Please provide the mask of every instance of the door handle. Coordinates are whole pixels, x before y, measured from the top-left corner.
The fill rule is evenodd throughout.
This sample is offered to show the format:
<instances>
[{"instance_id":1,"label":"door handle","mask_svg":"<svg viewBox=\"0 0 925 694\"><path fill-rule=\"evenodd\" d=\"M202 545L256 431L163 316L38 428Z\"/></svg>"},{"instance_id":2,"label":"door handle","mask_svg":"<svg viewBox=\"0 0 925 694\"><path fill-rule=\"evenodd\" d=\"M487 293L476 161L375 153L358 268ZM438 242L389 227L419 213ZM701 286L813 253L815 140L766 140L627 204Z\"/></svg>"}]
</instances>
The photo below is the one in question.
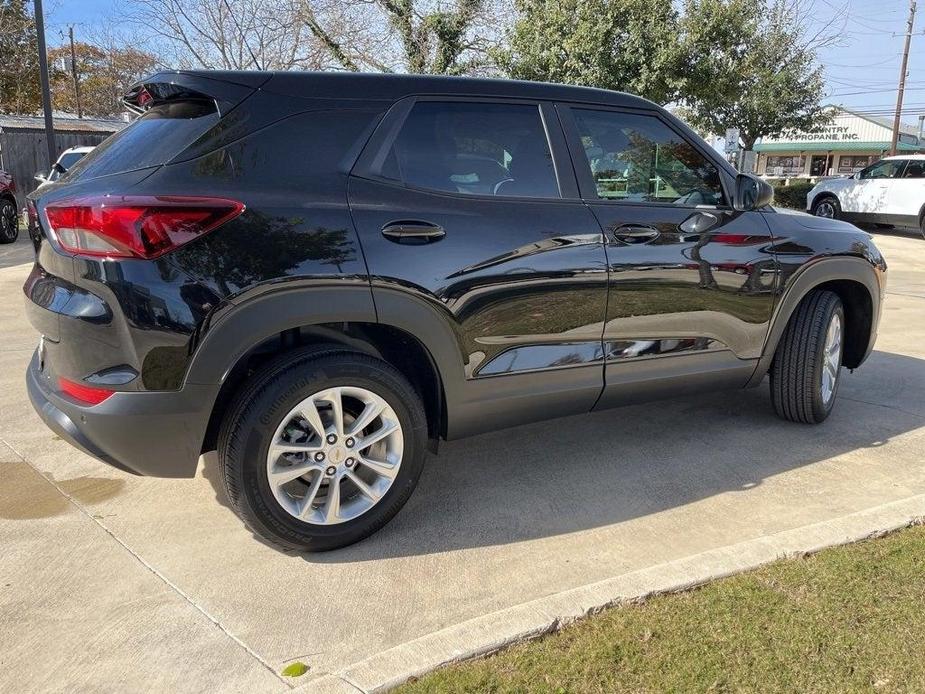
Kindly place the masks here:
<instances>
[{"instance_id":1,"label":"door handle","mask_svg":"<svg viewBox=\"0 0 925 694\"><path fill-rule=\"evenodd\" d=\"M659 230L651 226L627 224L616 228L613 233L617 240L627 244L642 244L649 243L660 236Z\"/></svg>"},{"instance_id":2,"label":"door handle","mask_svg":"<svg viewBox=\"0 0 925 694\"><path fill-rule=\"evenodd\" d=\"M432 223L419 221L400 221L387 224L381 230L382 235L392 241L399 243L428 243L437 241L445 237L445 230L440 226Z\"/></svg>"}]
</instances>

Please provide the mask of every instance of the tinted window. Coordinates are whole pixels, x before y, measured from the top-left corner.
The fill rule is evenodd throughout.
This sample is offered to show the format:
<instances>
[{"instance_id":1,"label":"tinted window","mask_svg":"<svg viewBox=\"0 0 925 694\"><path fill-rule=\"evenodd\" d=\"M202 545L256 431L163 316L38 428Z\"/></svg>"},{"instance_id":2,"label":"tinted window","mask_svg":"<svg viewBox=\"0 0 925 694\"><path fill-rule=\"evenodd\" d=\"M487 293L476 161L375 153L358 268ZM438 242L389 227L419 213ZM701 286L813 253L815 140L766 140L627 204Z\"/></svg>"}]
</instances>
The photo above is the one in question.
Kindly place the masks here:
<instances>
[{"instance_id":1,"label":"tinted window","mask_svg":"<svg viewBox=\"0 0 925 694\"><path fill-rule=\"evenodd\" d=\"M657 118L649 116L592 110L574 109L575 119L582 145L595 182L598 197L611 200L672 203L683 205L718 205L724 203L718 169L689 143Z\"/></svg>"},{"instance_id":2,"label":"tinted window","mask_svg":"<svg viewBox=\"0 0 925 694\"><path fill-rule=\"evenodd\" d=\"M402 181L410 186L455 193L498 196L559 197L559 191L545 132L538 107L532 105L456 102L418 102L413 108L402 127L385 163L383 175Z\"/></svg>"},{"instance_id":3,"label":"tinted window","mask_svg":"<svg viewBox=\"0 0 925 694\"><path fill-rule=\"evenodd\" d=\"M913 160L908 162L902 176L904 178L921 178L925 177L925 162L916 160Z\"/></svg>"},{"instance_id":4,"label":"tinted window","mask_svg":"<svg viewBox=\"0 0 925 694\"><path fill-rule=\"evenodd\" d=\"M131 124L106 140L73 166L66 174L71 179L89 178L135 170L168 162L218 122L219 116L212 101L180 101L163 104L153 107Z\"/></svg>"},{"instance_id":5,"label":"tinted window","mask_svg":"<svg viewBox=\"0 0 925 694\"><path fill-rule=\"evenodd\" d=\"M859 174L859 178L864 179L889 178L895 177L904 164L904 160L883 160L863 170Z\"/></svg>"}]
</instances>

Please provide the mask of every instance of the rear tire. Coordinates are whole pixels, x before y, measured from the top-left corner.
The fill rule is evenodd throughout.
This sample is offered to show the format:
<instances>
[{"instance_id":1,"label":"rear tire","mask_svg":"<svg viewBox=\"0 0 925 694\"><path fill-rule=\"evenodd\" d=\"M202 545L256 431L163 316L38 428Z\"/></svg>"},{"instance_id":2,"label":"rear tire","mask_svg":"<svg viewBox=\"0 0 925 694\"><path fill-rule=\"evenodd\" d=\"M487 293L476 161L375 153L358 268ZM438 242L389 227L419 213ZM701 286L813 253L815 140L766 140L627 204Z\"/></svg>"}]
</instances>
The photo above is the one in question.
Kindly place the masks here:
<instances>
[{"instance_id":1,"label":"rear tire","mask_svg":"<svg viewBox=\"0 0 925 694\"><path fill-rule=\"evenodd\" d=\"M419 395L402 374L387 363L366 355L334 346L306 348L279 357L258 370L239 393L220 429L217 448L224 486L232 508L252 532L285 550L324 551L350 545L376 532L397 514L414 490L422 470L427 436L426 416ZM384 431L391 431L372 444L362 445ZM356 421L376 411L367 424ZM304 476L291 474L304 469ZM304 451L283 450L302 447Z\"/></svg>"},{"instance_id":2,"label":"rear tire","mask_svg":"<svg viewBox=\"0 0 925 694\"><path fill-rule=\"evenodd\" d=\"M840 378L845 326L843 305L837 294L824 290L812 290L802 301L791 318L777 347L772 364L770 376L771 397L774 408L779 416L790 421L811 424L822 423L829 415L834 405Z\"/></svg>"},{"instance_id":3,"label":"rear tire","mask_svg":"<svg viewBox=\"0 0 925 694\"><path fill-rule=\"evenodd\" d=\"M19 219L15 203L6 199L0 200L0 243L6 244L16 242L19 232Z\"/></svg>"},{"instance_id":4,"label":"rear tire","mask_svg":"<svg viewBox=\"0 0 925 694\"><path fill-rule=\"evenodd\" d=\"M841 214L840 204L836 196L830 195L823 195L814 200L811 210L811 214L825 218L838 219Z\"/></svg>"}]
</instances>

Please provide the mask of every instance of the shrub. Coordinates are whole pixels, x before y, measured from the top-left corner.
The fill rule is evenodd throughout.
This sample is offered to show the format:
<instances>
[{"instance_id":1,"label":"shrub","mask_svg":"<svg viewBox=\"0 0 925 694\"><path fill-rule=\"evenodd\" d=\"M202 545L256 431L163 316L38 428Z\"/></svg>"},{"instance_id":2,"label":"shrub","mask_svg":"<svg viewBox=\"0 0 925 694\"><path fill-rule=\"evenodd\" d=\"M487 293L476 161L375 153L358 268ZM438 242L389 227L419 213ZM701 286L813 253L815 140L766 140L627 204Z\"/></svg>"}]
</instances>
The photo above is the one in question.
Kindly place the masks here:
<instances>
[{"instance_id":1,"label":"shrub","mask_svg":"<svg viewBox=\"0 0 925 694\"><path fill-rule=\"evenodd\" d=\"M814 186L811 182L794 182L789 185L775 187L774 204L778 206L801 210L806 210L806 197L808 193Z\"/></svg>"}]
</instances>

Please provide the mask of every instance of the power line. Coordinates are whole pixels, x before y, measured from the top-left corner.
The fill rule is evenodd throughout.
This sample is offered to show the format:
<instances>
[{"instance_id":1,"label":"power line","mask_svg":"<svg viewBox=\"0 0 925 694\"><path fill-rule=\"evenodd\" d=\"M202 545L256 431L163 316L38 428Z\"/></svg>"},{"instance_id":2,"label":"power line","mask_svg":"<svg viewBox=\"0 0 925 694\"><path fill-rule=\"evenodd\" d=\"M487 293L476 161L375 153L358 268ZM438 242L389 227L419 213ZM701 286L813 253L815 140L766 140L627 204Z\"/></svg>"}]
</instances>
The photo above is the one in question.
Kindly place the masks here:
<instances>
[{"instance_id":1,"label":"power line","mask_svg":"<svg viewBox=\"0 0 925 694\"><path fill-rule=\"evenodd\" d=\"M873 63L861 65L850 65L834 63L826 63L824 67L836 67L854 69L867 69L879 66L883 66L887 63L892 61L897 58L901 57L901 53L896 53L883 60Z\"/></svg>"},{"instance_id":2,"label":"power line","mask_svg":"<svg viewBox=\"0 0 925 694\"><path fill-rule=\"evenodd\" d=\"M847 80L840 78L830 77L827 81L843 86L860 88L863 87L886 87L895 84L890 80L881 79L873 80ZM917 81L913 84L917 85L922 84L921 82ZM894 89L891 86L891 91Z\"/></svg>"},{"instance_id":3,"label":"power line","mask_svg":"<svg viewBox=\"0 0 925 694\"><path fill-rule=\"evenodd\" d=\"M882 93L897 91L895 87L890 89L871 89L862 91L850 92L837 92L829 93L826 98L840 97L845 96L852 96ZM920 91L925 90L925 87L910 87L904 91Z\"/></svg>"}]
</instances>

